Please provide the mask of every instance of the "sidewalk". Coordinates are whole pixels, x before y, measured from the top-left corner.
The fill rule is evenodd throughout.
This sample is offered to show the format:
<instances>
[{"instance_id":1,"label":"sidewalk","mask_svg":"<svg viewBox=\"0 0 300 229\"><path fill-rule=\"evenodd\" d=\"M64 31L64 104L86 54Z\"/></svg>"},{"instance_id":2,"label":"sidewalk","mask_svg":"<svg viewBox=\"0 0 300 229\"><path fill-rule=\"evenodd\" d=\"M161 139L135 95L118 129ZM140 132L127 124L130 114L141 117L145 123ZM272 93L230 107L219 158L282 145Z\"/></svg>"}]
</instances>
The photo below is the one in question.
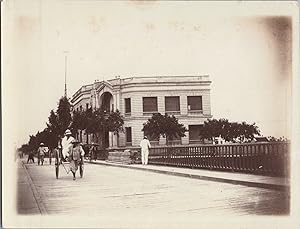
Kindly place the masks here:
<instances>
[{"instance_id":1,"label":"sidewalk","mask_svg":"<svg viewBox=\"0 0 300 229\"><path fill-rule=\"evenodd\" d=\"M30 214L28 215L37 214L46 214L46 212L42 204L40 204L40 197L24 165L25 161L26 160L22 160L18 159L17 162L18 175L17 184L17 212L20 214Z\"/></svg>"},{"instance_id":2,"label":"sidewalk","mask_svg":"<svg viewBox=\"0 0 300 229\"><path fill-rule=\"evenodd\" d=\"M122 164L114 163L98 160L90 162L86 160L87 163L97 164L102 165L109 166L113 166L131 169L141 170L159 173L178 176L186 177L211 181L229 183L239 185L244 185L246 186L263 188L281 190L289 191L290 186L290 182L289 178L278 177L264 176L260 175L246 174L234 172L214 171L202 169L195 169L175 167L154 165L130 164Z\"/></svg>"}]
</instances>

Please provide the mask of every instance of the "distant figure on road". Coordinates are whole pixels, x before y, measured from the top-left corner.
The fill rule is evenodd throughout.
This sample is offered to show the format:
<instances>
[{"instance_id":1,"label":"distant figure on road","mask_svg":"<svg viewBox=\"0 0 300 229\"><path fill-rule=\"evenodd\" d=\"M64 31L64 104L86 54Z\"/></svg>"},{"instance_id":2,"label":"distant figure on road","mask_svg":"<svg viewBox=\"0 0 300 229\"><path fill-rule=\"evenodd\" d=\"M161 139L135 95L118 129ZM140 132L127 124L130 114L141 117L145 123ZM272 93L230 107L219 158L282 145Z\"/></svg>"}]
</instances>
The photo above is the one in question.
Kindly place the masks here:
<instances>
[{"instance_id":1,"label":"distant figure on road","mask_svg":"<svg viewBox=\"0 0 300 229\"><path fill-rule=\"evenodd\" d=\"M61 156L61 150L62 152L61 148L62 148L60 144L59 143L57 147L53 149L52 154L55 158L60 158ZM58 163L57 160L56 163Z\"/></svg>"},{"instance_id":2,"label":"distant figure on road","mask_svg":"<svg viewBox=\"0 0 300 229\"><path fill-rule=\"evenodd\" d=\"M145 136L143 140L140 142L141 152L142 163L143 165L147 165L148 163L149 148L151 148L150 142L149 141L146 136Z\"/></svg>"},{"instance_id":3,"label":"distant figure on road","mask_svg":"<svg viewBox=\"0 0 300 229\"><path fill-rule=\"evenodd\" d=\"M28 157L27 164L31 161L30 160L34 163L34 155L33 151L29 151Z\"/></svg>"},{"instance_id":4,"label":"distant figure on road","mask_svg":"<svg viewBox=\"0 0 300 229\"><path fill-rule=\"evenodd\" d=\"M45 143L41 142L39 147L38 150L38 165L40 165L40 162L42 166L44 162L44 160L45 154L47 153L47 149L44 144Z\"/></svg>"},{"instance_id":5,"label":"distant figure on road","mask_svg":"<svg viewBox=\"0 0 300 229\"><path fill-rule=\"evenodd\" d=\"M94 143L93 142L89 150L90 161L92 161L92 159L96 160L97 159L95 155L96 153L96 144Z\"/></svg>"},{"instance_id":6,"label":"distant figure on road","mask_svg":"<svg viewBox=\"0 0 300 229\"><path fill-rule=\"evenodd\" d=\"M72 148L72 143L75 139L70 135L72 135L70 130L68 128L65 132L65 135L62 140L62 152L63 158L65 161L67 156L68 157Z\"/></svg>"},{"instance_id":7,"label":"distant figure on road","mask_svg":"<svg viewBox=\"0 0 300 229\"><path fill-rule=\"evenodd\" d=\"M76 171L78 170L78 166L80 162L81 164L85 153L83 149L78 140L73 140L72 145L73 143L73 147L72 147L69 155L70 167L71 170L73 174L73 180L76 180Z\"/></svg>"}]
</instances>

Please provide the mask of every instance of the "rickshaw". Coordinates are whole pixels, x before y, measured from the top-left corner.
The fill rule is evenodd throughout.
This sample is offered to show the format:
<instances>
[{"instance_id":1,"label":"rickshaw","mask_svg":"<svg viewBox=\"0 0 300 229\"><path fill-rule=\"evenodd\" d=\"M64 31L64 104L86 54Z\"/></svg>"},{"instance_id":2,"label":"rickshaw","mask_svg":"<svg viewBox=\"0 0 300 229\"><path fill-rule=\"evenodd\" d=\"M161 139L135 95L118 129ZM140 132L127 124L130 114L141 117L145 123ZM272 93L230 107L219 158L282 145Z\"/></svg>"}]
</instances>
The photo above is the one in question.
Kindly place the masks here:
<instances>
[{"instance_id":1,"label":"rickshaw","mask_svg":"<svg viewBox=\"0 0 300 229\"><path fill-rule=\"evenodd\" d=\"M59 170L60 166L62 166L67 174L71 171L70 168L70 162L65 160L63 157L61 148L57 150L54 150L55 162L55 169L56 179L58 179L59 175ZM81 155L80 159L78 167L79 167L80 176L81 178L83 177L84 165L83 161L83 157Z\"/></svg>"},{"instance_id":2,"label":"rickshaw","mask_svg":"<svg viewBox=\"0 0 300 229\"><path fill-rule=\"evenodd\" d=\"M107 150L102 148L99 144L95 143L91 143L93 144L87 144L83 145L83 150L84 148L85 152L89 152L85 154L85 159L90 161L91 162L92 160L96 161L97 159L100 160L107 160L108 156L108 152ZM92 152L91 149L92 145L94 148L94 150Z\"/></svg>"}]
</instances>

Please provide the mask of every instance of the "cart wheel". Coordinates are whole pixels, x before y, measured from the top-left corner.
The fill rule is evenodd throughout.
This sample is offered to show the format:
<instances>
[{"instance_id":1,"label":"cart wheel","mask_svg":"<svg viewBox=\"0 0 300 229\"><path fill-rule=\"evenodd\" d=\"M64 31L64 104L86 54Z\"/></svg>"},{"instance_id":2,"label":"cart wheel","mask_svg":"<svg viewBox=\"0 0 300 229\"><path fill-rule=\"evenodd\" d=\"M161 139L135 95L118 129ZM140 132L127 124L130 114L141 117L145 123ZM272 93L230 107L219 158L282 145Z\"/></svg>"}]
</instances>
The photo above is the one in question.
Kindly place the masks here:
<instances>
[{"instance_id":1,"label":"cart wheel","mask_svg":"<svg viewBox=\"0 0 300 229\"><path fill-rule=\"evenodd\" d=\"M55 155L55 169L56 179L58 179L59 173L59 167L60 163L59 159L59 155L56 150Z\"/></svg>"},{"instance_id":2,"label":"cart wheel","mask_svg":"<svg viewBox=\"0 0 300 229\"><path fill-rule=\"evenodd\" d=\"M59 173L59 165L55 165L56 179L58 179Z\"/></svg>"},{"instance_id":3,"label":"cart wheel","mask_svg":"<svg viewBox=\"0 0 300 229\"><path fill-rule=\"evenodd\" d=\"M81 179L83 177L83 173L84 167L83 169L83 164L81 164L80 167L80 175Z\"/></svg>"}]
</instances>

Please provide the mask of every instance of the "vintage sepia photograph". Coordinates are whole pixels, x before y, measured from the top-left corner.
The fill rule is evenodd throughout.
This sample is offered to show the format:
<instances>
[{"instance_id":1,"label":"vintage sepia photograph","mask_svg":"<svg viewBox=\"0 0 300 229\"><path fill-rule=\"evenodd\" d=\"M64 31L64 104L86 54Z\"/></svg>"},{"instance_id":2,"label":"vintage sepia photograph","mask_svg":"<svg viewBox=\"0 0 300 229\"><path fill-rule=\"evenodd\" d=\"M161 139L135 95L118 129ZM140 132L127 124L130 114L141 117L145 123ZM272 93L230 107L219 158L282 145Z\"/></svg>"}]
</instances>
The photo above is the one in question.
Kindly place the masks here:
<instances>
[{"instance_id":1,"label":"vintage sepia photograph","mask_svg":"<svg viewBox=\"0 0 300 229\"><path fill-rule=\"evenodd\" d=\"M295 106L299 101L298 57L299 37L298 5L296 1L113 1L88 0L2 0L1 4L2 104L2 228L298 228L299 222L299 144L299 132L292 129L299 127L299 108Z\"/></svg>"}]
</instances>

